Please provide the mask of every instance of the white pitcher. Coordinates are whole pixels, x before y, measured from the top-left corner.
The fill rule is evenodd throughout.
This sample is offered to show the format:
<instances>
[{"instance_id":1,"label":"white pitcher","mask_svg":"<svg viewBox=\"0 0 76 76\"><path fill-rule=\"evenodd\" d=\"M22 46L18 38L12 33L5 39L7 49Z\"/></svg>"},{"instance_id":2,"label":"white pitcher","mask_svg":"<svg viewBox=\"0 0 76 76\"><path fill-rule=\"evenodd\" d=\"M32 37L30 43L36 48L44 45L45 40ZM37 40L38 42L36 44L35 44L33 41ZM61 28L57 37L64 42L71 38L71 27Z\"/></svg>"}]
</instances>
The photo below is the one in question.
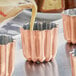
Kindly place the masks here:
<instances>
[{"instance_id":1,"label":"white pitcher","mask_svg":"<svg viewBox=\"0 0 76 76\"><path fill-rule=\"evenodd\" d=\"M0 23L6 22L10 20L9 19L13 18L14 17L19 14L22 10L31 8L33 12L32 14L31 21L32 26L33 24L35 19L36 11L37 13L37 8L35 3L34 0L0 0Z\"/></svg>"}]
</instances>

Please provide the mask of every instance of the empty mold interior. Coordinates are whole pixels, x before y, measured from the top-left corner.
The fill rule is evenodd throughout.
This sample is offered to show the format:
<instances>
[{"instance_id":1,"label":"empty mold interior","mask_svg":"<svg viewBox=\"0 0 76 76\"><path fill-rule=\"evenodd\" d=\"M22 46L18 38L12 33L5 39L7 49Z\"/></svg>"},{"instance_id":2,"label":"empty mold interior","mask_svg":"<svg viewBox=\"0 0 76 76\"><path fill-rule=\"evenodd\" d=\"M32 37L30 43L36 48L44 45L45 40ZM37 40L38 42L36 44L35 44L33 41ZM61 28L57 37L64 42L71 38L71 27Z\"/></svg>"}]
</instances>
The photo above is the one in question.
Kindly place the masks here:
<instances>
[{"instance_id":1,"label":"empty mold interior","mask_svg":"<svg viewBox=\"0 0 76 76\"><path fill-rule=\"evenodd\" d=\"M13 42L13 38L9 36L5 36L1 35L0 38L0 45L5 45L11 42Z\"/></svg>"},{"instance_id":2,"label":"empty mold interior","mask_svg":"<svg viewBox=\"0 0 76 76\"><path fill-rule=\"evenodd\" d=\"M51 30L52 28L56 28L57 27L55 23L51 23L41 22L35 22L34 25L33 30L40 30L38 31L47 30ZM29 30L30 28L30 24L27 24L23 26L24 30Z\"/></svg>"},{"instance_id":3,"label":"empty mold interior","mask_svg":"<svg viewBox=\"0 0 76 76\"><path fill-rule=\"evenodd\" d=\"M67 9L69 10L65 10L63 13L63 14L72 16L76 16L76 9Z\"/></svg>"}]
</instances>

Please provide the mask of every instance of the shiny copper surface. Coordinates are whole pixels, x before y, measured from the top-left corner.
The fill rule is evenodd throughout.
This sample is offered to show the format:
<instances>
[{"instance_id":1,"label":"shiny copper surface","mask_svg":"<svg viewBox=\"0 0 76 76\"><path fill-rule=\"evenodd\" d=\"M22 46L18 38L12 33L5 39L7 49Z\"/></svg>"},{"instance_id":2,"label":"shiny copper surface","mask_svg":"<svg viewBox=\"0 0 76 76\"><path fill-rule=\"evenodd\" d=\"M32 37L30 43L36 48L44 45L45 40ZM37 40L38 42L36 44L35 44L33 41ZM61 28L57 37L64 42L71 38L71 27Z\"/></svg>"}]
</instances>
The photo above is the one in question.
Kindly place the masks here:
<instances>
[{"instance_id":1,"label":"shiny copper surface","mask_svg":"<svg viewBox=\"0 0 76 76\"><path fill-rule=\"evenodd\" d=\"M63 24L64 36L67 41L67 42L71 43L76 44L76 25L75 27L76 23L76 17L74 13L74 16L72 16L74 12L75 14L75 11L73 10L70 12L67 11L71 11L69 10L65 11L67 12L69 12L65 14L63 13L62 17L63 15ZM69 14L72 13L71 15Z\"/></svg>"},{"instance_id":2,"label":"shiny copper surface","mask_svg":"<svg viewBox=\"0 0 76 76\"><path fill-rule=\"evenodd\" d=\"M25 30L22 28L20 29L21 33L22 43L23 53L24 57L30 61L31 60L35 62L38 61L43 62L45 59L45 61L49 61L55 57L57 52L57 38L58 28L54 28L51 30L38 31L38 30L35 31Z\"/></svg>"},{"instance_id":3,"label":"shiny copper surface","mask_svg":"<svg viewBox=\"0 0 76 76\"><path fill-rule=\"evenodd\" d=\"M57 54L55 58L57 63L58 69L58 70L54 67L56 66L51 65L53 60L49 63L48 62L46 63L42 62L44 63L40 63L38 64L31 62L26 62L26 58L24 58L22 49L21 44L21 38L19 39L17 39L17 43L18 47L16 53L16 59L15 68L13 76L57 76L57 73L56 74L55 71L56 69L56 72L58 72L58 76L72 76L72 72L70 62L70 57L69 52L70 52L72 48L71 49L72 45L71 43L71 46L68 42L66 45L66 42L64 38L62 33L59 33L59 37L58 44ZM47 68L45 68L45 67L47 64ZM45 69L46 71L43 70ZM43 67L44 66L44 69Z\"/></svg>"},{"instance_id":4,"label":"shiny copper surface","mask_svg":"<svg viewBox=\"0 0 76 76\"><path fill-rule=\"evenodd\" d=\"M0 76L11 76L14 69L14 50L15 42L11 42L7 44L2 44L4 45L0 44Z\"/></svg>"}]
</instances>

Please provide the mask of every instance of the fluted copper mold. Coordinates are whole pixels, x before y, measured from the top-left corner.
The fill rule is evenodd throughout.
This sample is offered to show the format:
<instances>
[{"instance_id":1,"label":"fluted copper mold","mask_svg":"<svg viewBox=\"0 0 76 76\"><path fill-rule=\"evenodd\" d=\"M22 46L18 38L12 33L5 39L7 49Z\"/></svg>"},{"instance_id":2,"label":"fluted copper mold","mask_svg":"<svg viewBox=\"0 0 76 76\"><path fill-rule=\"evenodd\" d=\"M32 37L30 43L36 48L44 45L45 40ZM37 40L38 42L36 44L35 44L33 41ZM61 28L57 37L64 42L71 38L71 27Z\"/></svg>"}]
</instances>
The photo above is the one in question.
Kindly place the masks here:
<instances>
[{"instance_id":1,"label":"fluted copper mold","mask_svg":"<svg viewBox=\"0 0 76 76\"><path fill-rule=\"evenodd\" d=\"M70 54L71 63L72 71L72 76L76 76L76 49L73 49L72 53L71 51Z\"/></svg>"},{"instance_id":2,"label":"fluted copper mold","mask_svg":"<svg viewBox=\"0 0 76 76\"><path fill-rule=\"evenodd\" d=\"M44 22L36 22L34 25L33 31L29 30L29 26L30 28L29 24L27 24L20 28L22 41L23 54L26 59L30 61L33 60L31 61L35 62L39 61L40 62L53 60L51 59L55 58L57 51L57 41L58 29L56 25L57 24L51 23L52 24L48 23L48 24Z\"/></svg>"},{"instance_id":3,"label":"fluted copper mold","mask_svg":"<svg viewBox=\"0 0 76 76\"><path fill-rule=\"evenodd\" d=\"M62 15L63 17L63 24L64 36L67 41L68 42L74 44L76 44L76 9L69 9L65 11L64 11Z\"/></svg>"},{"instance_id":4,"label":"fluted copper mold","mask_svg":"<svg viewBox=\"0 0 76 76\"><path fill-rule=\"evenodd\" d=\"M13 67L14 63L14 48L15 42L14 41L10 36L0 35L0 76L12 76L12 74L14 66Z\"/></svg>"}]
</instances>

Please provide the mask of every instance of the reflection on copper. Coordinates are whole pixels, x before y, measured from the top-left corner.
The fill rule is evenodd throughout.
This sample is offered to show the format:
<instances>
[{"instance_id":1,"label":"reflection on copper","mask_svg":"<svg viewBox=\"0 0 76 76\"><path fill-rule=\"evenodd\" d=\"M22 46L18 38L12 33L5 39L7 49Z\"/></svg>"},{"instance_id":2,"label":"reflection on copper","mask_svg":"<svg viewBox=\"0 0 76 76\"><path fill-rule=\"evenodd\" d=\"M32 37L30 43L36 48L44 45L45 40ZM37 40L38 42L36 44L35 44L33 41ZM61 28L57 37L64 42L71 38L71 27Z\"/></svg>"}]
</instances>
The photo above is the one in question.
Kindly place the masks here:
<instances>
[{"instance_id":1,"label":"reflection on copper","mask_svg":"<svg viewBox=\"0 0 76 76\"><path fill-rule=\"evenodd\" d=\"M14 49L15 43L12 38L11 38L8 36L0 36L0 76L11 76L14 68Z\"/></svg>"},{"instance_id":2,"label":"reflection on copper","mask_svg":"<svg viewBox=\"0 0 76 76\"><path fill-rule=\"evenodd\" d=\"M63 24L64 36L67 41L67 42L71 43L76 44L76 9L69 9L65 11L64 11L62 15L63 17Z\"/></svg>"},{"instance_id":3,"label":"reflection on copper","mask_svg":"<svg viewBox=\"0 0 76 76\"><path fill-rule=\"evenodd\" d=\"M20 29L21 33L22 42L23 52L24 57L26 57L26 59L30 61L31 60L35 62L38 61L43 62L45 59L45 61L49 61L54 58L55 58L57 51L57 42L58 28L56 27L54 28L53 28L50 30L35 30L31 31L26 29L26 30L23 28Z\"/></svg>"},{"instance_id":4,"label":"reflection on copper","mask_svg":"<svg viewBox=\"0 0 76 76\"><path fill-rule=\"evenodd\" d=\"M27 76L59 76L58 67L57 65L56 60L51 61L53 62L42 63L38 63L40 64L31 62L26 61L25 64L25 71Z\"/></svg>"}]
</instances>

